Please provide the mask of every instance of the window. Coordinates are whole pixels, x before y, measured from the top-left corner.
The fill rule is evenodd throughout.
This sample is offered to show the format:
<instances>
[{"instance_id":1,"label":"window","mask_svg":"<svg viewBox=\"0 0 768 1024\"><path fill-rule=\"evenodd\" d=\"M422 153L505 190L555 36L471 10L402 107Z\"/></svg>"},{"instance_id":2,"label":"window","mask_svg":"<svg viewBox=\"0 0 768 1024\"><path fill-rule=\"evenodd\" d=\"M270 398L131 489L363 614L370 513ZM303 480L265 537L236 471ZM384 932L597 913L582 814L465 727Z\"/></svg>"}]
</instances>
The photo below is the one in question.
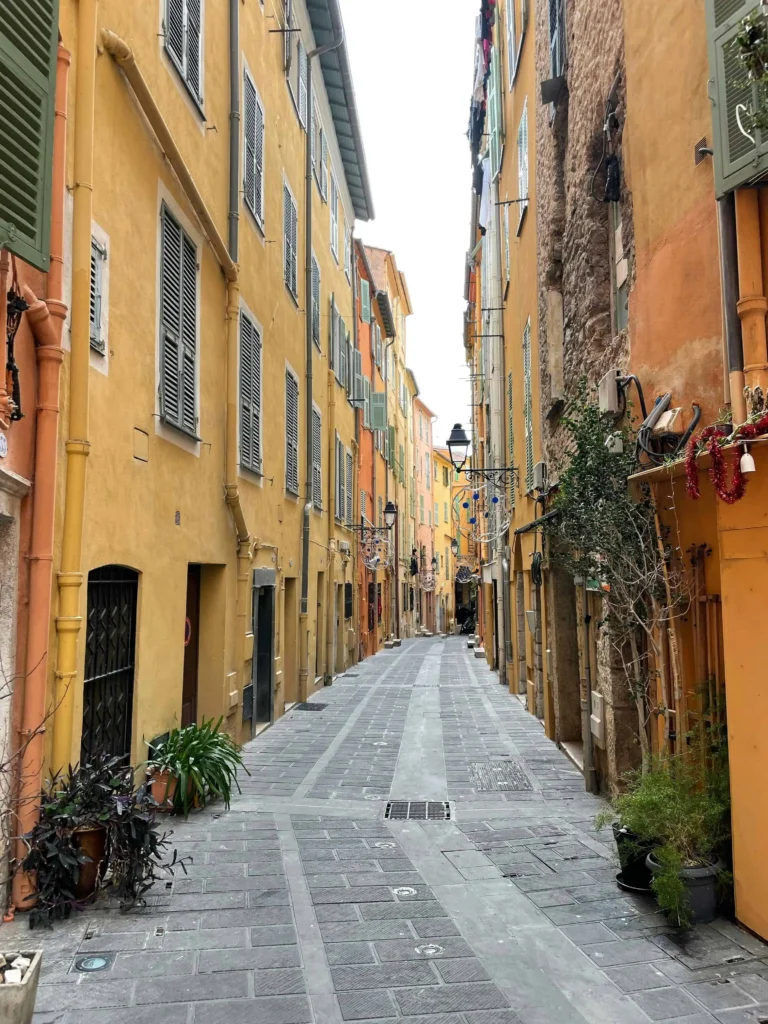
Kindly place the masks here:
<instances>
[{"instance_id":1,"label":"window","mask_svg":"<svg viewBox=\"0 0 768 1024\"><path fill-rule=\"evenodd\" d=\"M307 54L293 15L293 0L284 0L285 21L284 46L285 70L289 88L301 124L306 130L308 123L308 61Z\"/></svg>"},{"instance_id":2,"label":"window","mask_svg":"<svg viewBox=\"0 0 768 1024\"><path fill-rule=\"evenodd\" d=\"M350 396L350 401L358 408L363 407L365 400L365 395L362 370L362 353L352 347L353 383L352 392Z\"/></svg>"},{"instance_id":3,"label":"window","mask_svg":"<svg viewBox=\"0 0 768 1024\"><path fill-rule=\"evenodd\" d=\"M49 234L50 230L51 178L54 107L57 61L58 5L49 1L45 3L4 4L2 10L2 100L0 104L0 160L2 164L0 194L0 232L3 246L42 271L48 270L50 254ZM7 229L11 223L16 229L11 240Z\"/></svg>"},{"instance_id":4,"label":"window","mask_svg":"<svg viewBox=\"0 0 768 1024\"><path fill-rule=\"evenodd\" d=\"M513 377L510 371L507 380L507 401L508 425L509 465L514 467L515 463L514 422L514 400ZM516 495L514 474L510 474L510 505L514 508Z\"/></svg>"},{"instance_id":5,"label":"window","mask_svg":"<svg viewBox=\"0 0 768 1024\"><path fill-rule=\"evenodd\" d=\"M344 245L344 266L347 279L351 281L352 271L352 237L345 216L343 219Z\"/></svg>"},{"instance_id":6,"label":"window","mask_svg":"<svg viewBox=\"0 0 768 1024\"><path fill-rule=\"evenodd\" d=\"M318 510L322 509L322 422L321 413L317 408L313 408L312 417L312 498L314 507Z\"/></svg>"},{"instance_id":7,"label":"window","mask_svg":"<svg viewBox=\"0 0 768 1024\"><path fill-rule=\"evenodd\" d=\"M524 330L523 340L524 392L525 446L526 450L526 489L529 493L533 487L533 473L534 463L533 438L532 387L531 360L531 328L529 319Z\"/></svg>"},{"instance_id":8,"label":"window","mask_svg":"<svg viewBox=\"0 0 768 1024\"><path fill-rule=\"evenodd\" d=\"M447 523L449 522L449 506L448 502L444 502L444 522Z\"/></svg>"},{"instance_id":9,"label":"window","mask_svg":"<svg viewBox=\"0 0 768 1024\"><path fill-rule=\"evenodd\" d=\"M450 484L450 475L449 471L447 467L443 467L443 486L448 487Z\"/></svg>"},{"instance_id":10,"label":"window","mask_svg":"<svg viewBox=\"0 0 768 1024\"><path fill-rule=\"evenodd\" d=\"M298 379L290 370L286 368L286 490L298 496L299 490L298 468L299 464L298 448L299 438L299 388Z\"/></svg>"},{"instance_id":11,"label":"window","mask_svg":"<svg viewBox=\"0 0 768 1024\"><path fill-rule=\"evenodd\" d=\"M105 343L102 328L103 280L103 269L107 256L107 250L92 237L91 244L90 289L90 310L89 314L90 328L90 345L93 350L103 355L105 351Z\"/></svg>"},{"instance_id":12,"label":"window","mask_svg":"<svg viewBox=\"0 0 768 1024\"><path fill-rule=\"evenodd\" d=\"M510 279L511 262L510 255L510 205L504 206L504 255L505 271L504 278L505 286L509 285ZM505 296L506 294L506 287L505 288Z\"/></svg>"},{"instance_id":13,"label":"window","mask_svg":"<svg viewBox=\"0 0 768 1024\"><path fill-rule=\"evenodd\" d=\"M376 586L377 594L377 621L379 625L382 621L382 584L378 582Z\"/></svg>"},{"instance_id":14,"label":"window","mask_svg":"<svg viewBox=\"0 0 768 1024\"><path fill-rule=\"evenodd\" d=\"M513 86L517 68L516 16L515 7L517 0L506 0L507 53L509 74L509 85L511 90Z\"/></svg>"},{"instance_id":15,"label":"window","mask_svg":"<svg viewBox=\"0 0 768 1024\"><path fill-rule=\"evenodd\" d=\"M340 523L344 521L346 509L345 480L345 448L337 432L335 436L336 457L335 462L335 518Z\"/></svg>"},{"instance_id":16,"label":"window","mask_svg":"<svg viewBox=\"0 0 768 1024\"><path fill-rule=\"evenodd\" d=\"M345 619L351 619L353 616L353 584L350 582L345 582L344 587L344 615Z\"/></svg>"},{"instance_id":17,"label":"window","mask_svg":"<svg viewBox=\"0 0 768 1024\"><path fill-rule=\"evenodd\" d=\"M336 371L337 378L338 377L339 353L339 314L335 302L335 296L331 293L330 302L329 331L329 356L330 368Z\"/></svg>"},{"instance_id":18,"label":"window","mask_svg":"<svg viewBox=\"0 0 768 1024\"><path fill-rule=\"evenodd\" d=\"M251 319L241 310L240 321L240 466L260 474L262 469L261 436L262 387L262 340L260 331Z\"/></svg>"},{"instance_id":19,"label":"window","mask_svg":"<svg viewBox=\"0 0 768 1024\"><path fill-rule=\"evenodd\" d=\"M163 421L195 437L197 430L196 362L197 358L197 250L195 245L163 203L161 215L160 343L160 414Z\"/></svg>"},{"instance_id":20,"label":"window","mask_svg":"<svg viewBox=\"0 0 768 1024\"><path fill-rule=\"evenodd\" d=\"M425 456L425 480L427 489L431 489L430 457L428 453Z\"/></svg>"},{"instance_id":21,"label":"window","mask_svg":"<svg viewBox=\"0 0 768 1024\"><path fill-rule=\"evenodd\" d=\"M369 429L371 428L371 389L369 377L363 377L363 424L364 428Z\"/></svg>"},{"instance_id":22,"label":"window","mask_svg":"<svg viewBox=\"0 0 768 1024\"><path fill-rule=\"evenodd\" d=\"M202 104L203 99L202 88L202 12L203 0L166 0L165 25L165 49L198 106Z\"/></svg>"},{"instance_id":23,"label":"window","mask_svg":"<svg viewBox=\"0 0 768 1024\"><path fill-rule=\"evenodd\" d=\"M434 524L437 525L439 524L439 503L436 501L434 504Z\"/></svg>"},{"instance_id":24,"label":"window","mask_svg":"<svg viewBox=\"0 0 768 1024\"><path fill-rule=\"evenodd\" d=\"M488 97L487 101L488 117L489 151L491 178L492 182L496 180L500 171L503 153L503 128L501 72L498 47L494 46L491 53L490 75L488 83Z\"/></svg>"},{"instance_id":25,"label":"window","mask_svg":"<svg viewBox=\"0 0 768 1024\"><path fill-rule=\"evenodd\" d=\"M339 258L338 247L338 240L339 222L338 211L339 203L338 186L333 172L331 170L330 179L330 245L331 251L337 263Z\"/></svg>"},{"instance_id":26,"label":"window","mask_svg":"<svg viewBox=\"0 0 768 1024\"><path fill-rule=\"evenodd\" d=\"M346 454L346 490L345 494L346 500L346 525L353 526L353 457L351 452L347 449Z\"/></svg>"},{"instance_id":27,"label":"window","mask_svg":"<svg viewBox=\"0 0 768 1024\"><path fill-rule=\"evenodd\" d=\"M311 132L311 147L312 163L315 180L322 198L327 201L327 139L325 134L317 105L313 103L313 110Z\"/></svg>"},{"instance_id":28,"label":"window","mask_svg":"<svg viewBox=\"0 0 768 1024\"><path fill-rule=\"evenodd\" d=\"M371 323L371 295L369 282L364 279L360 279L360 286L361 319L365 323Z\"/></svg>"},{"instance_id":29,"label":"window","mask_svg":"<svg viewBox=\"0 0 768 1024\"><path fill-rule=\"evenodd\" d=\"M628 260L624 252L621 207L619 203L610 203L611 222L613 233L612 251L613 257L614 315L614 332L619 333L625 329L628 323L628 303L629 271Z\"/></svg>"},{"instance_id":30,"label":"window","mask_svg":"<svg viewBox=\"0 0 768 1024\"><path fill-rule=\"evenodd\" d=\"M423 415L420 410L419 415L419 438L423 440Z\"/></svg>"},{"instance_id":31,"label":"window","mask_svg":"<svg viewBox=\"0 0 768 1024\"><path fill-rule=\"evenodd\" d=\"M319 349L321 347L320 328L321 275L319 265L313 253L312 260L312 334L313 340Z\"/></svg>"},{"instance_id":32,"label":"window","mask_svg":"<svg viewBox=\"0 0 768 1024\"><path fill-rule=\"evenodd\" d=\"M422 525L425 521L425 508L424 495L420 493L419 498L419 502L420 522Z\"/></svg>"},{"instance_id":33,"label":"window","mask_svg":"<svg viewBox=\"0 0 768 1024\"><path fill-rule=\"evenodd\" d=\"M339 317L337 331L337 348L339 356L335 366L337 382L345 387L347 380L347 375L348 349L346 327L343 318Z\"/></svg>"},{"instance_id":34,"label":"window","mask_svg":"<svg viewBox=\"0 0 768 1024\"><path fill-rule=\"evenodd\" d=\"M528 150L529 146L528 133L528 106L526 97L521 118L518 129L517 138L518 174L518 198L526 201L518 203L518 235L528 206L529 174L529 155Z\"/></svg>"},{"instance_id":35,"label":"window","mask_svg":"<svg viewBox=\"0 0 768 1024\"><path fill-rule=\"evenodd\" d=\"M377 525L379 528L383 527L383 499L379 495L377 504L378 506Z\"/></svg>"},{"instance_id":36,"label":"window","mask_svg":"<svg viewBox=\"0 0 768 1024\"><path fill-rule=\"evenodd\" d=\"M432 521L432 511L430 508L428 511L428 524L431 528L433 524Z\"/></svg>"},{"instance_id":37,"label":"window","mask_svg":"<svg viewBox=\"0 0 768 1024\"><path fill-rule=\"evenodd\" d=\"M245 202L262 228L264 221L264 138L265 126L264 109L252 80L246 70L244 77L244 192Z\"/></svg>"},{"instance_id":38,"label":"window","mask_svg":"<svg viewBox=\"0 0 768 1024\"><path fill-rule=\"evenodd\" d=\"M360 490L360 519L362 523L367 517L367 492L364 490Z\"/></svg>"},{"instance_id":39,"label":"window","mask_svg":"<svg viewBox=\"0 0 768 1024\"><path fill-rule=\"evenodd\" d=\"M284 186L284 277L285 283L294 298L298 301L298 276L297 272L298 260L298 220L296 203L287 182Z\"/></svg>"},{"instance_id":40,"label":"window","mask_svg":"<svg viewBox=\"0 0 768 1024\"><path fill-rule=\"evenodd\" d=\"M434 459L433 462L433 466L434 480L438 482L438 467L437 463Z\"/></svg>"},{"instance_id":41,"label":"window","mask_svg":"<svg viewBox=\"0 0 768 1024\"><path fill-rule=\"evenodd\" d=\"M563 75L565 70L566 50L565 17L565 0L549 0L549 30L551 78L557 78Z\"/></svg>"}]
</instances>

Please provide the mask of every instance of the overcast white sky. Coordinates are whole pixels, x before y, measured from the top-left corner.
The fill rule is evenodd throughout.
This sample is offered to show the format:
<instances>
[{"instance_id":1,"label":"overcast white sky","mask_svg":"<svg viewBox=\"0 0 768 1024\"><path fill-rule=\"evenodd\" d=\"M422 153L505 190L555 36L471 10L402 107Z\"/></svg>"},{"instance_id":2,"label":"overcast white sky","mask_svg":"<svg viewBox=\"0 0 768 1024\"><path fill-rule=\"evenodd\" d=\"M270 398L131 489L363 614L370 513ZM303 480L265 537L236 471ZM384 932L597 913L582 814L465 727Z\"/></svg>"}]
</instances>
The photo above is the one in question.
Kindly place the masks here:
<instances>
[{"instance_id":1,"label":"overcast white sky","mask_svg":"<svg viewBox=\"0 0 768 1024\"><path fill-rule=\"evenodd\" d=\"M407 323L407 360L415 375L424 401L439 418L433 434L435 443L443 446L454 421L470 422L468 370L464 362L462 327L465 255L468 247L471 173L467 131L472 80L474 22L480 7L477 0L341 0L344 22L376 214L375 222L357 224L357 234L367 243L394 251L399 269L405 273L414 310Z\"/></svg>"}]
</instances>

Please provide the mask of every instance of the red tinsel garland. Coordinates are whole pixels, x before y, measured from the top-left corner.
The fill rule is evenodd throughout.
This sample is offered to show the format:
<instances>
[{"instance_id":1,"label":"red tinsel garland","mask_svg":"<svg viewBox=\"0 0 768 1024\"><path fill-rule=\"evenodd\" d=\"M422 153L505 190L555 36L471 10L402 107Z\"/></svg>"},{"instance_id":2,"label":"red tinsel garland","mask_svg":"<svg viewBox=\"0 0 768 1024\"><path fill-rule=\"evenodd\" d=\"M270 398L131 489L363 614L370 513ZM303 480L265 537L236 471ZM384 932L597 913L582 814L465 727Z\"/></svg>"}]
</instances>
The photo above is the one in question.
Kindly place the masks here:
<instances>
[{"instance_id":1,"label":"red tinsel garland","mask_svg":"<svg viewBox=\"0 0 768 1024\"><path fill-rule=\"evenodd\" d=\"M768 412L755 422L744 424L732 433L723 425L709 426L697 436L690 439L686 447L685 462L687 489L690 497L697 500L700 496L698 465L696 459L700 449L709 453L711 460L709 475L716 492L725 503L732 504L742 499L746 491L747 479L741 470L739 450L734 448L732 458L732 478L730 486L727 481L728 474L722 441L727 438L731 444L741 440L753 439L768 431Z\"/></svg>"}]
</instances>

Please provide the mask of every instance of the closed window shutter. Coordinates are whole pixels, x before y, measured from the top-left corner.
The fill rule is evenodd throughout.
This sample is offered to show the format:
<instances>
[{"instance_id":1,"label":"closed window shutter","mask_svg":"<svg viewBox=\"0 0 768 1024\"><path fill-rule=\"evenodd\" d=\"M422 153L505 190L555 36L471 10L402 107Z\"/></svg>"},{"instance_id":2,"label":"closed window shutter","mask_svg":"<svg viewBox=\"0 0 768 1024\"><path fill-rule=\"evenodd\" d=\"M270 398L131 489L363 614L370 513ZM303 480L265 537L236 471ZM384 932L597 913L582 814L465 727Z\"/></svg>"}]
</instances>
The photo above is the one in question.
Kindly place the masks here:
<instances>
[{"instance_id":1,"label":"closed window shutter","mask_svg":"<svg viewBox=\"0 0 768 1024\"><path fill-rule=\"evenodd\" d=\"M245 201L259 222L263 224L263 191L264 131L264 112L250 77L246 72L244 82L244 134L245 138L244 153L244 189Z\"/></svg>"},{"instance_id":2,"label":"closed window shutter","mask_svg":"<svg viewBox=\"0 0 768 1024\"><path fill-rule=\"evenodd\" d=\"M337 434L336 437L336 499L335 518L342 523L344 519L346 508L345 477L345 452L343 444Z\"/></svg>"},{"instance_id":3,"label":"closed window shutter","mask_svg":"<svg viewBox=\"0 0 768 1024\"><path fill-rule=\"evenodd\" d=\"M165 46L170 55L175 61L179 69L183 73L184 67L185 45L184 41L185 37L184 23L185 17L185 0L168 0L166 9Z\"/></svg>"},{"instance_id":4,"label":"closed window shutter","mask_svg":"<svg viewBox=\"0 0 768 1024\"><path fill-rule=\"evenodd\" d=\"M351 333L347 333L346 345L347 347L347 374L346 387L348 400L351 402L354 398L355 378L355 352L352 343Z\"/></svg>"},{"instance_id":5,"label":"closed window shutter","mask_svg":"<svg viewBox=\"0 0 768 1024\"><path fill-rule=\"evenodd\" d=\"M534 466L533 435L532 392L531 359L531 329L529 320L525 328L523 338L524 388L525 447L526 453L526 490L531 491L533 487L533 470Z\"/></svg>"},{"instance_id":6,"label":"closed window shutter","mask_svg":"<svg viewBox=\"0 0 768 1024\"><path fill-rule=\"evenodd\" d=\"M344 319L339 317L337 333L337 341L339 354L337 380L342 386L346 386L347 376L347 360L348 348L346 338L346 329Z\"/></svg>"},{"instance_id":7,"label":"closed window shutter","mask_svg":"<svg viewBox=\"0 0 768 1024\"><path fill-rule=\"evenodd\" d=\"M498 176L501 166L503 147L501 77L499 54L498 49L495 45L492 50L490 74L488 88L489 148L491 177L494 181Z\"/></svg>"},{"instance_id":8,"label":"closed window shutter","mask_svg":"<svg viewBox=\"0 0 768 1024\"><path fill-rule=\"evenodd\" d=\"M89 316L90 344L92 349L102 354L106 351L102 334L102 305L103 283L103 261L106 255L102 247L92 239L91 251L90 298Z\"/></svg>"},{"instance_id":9,"label":"closed window shutter","mask_svg":"<svg viewBox=\"0 0 768 1024\"><path fill-rule=\"evenodd\" d=\"M333 173L330 174L330 246L332 253L338 262L338 187Z\"/></svg>"},{"instance_id":10,"label":"closed window shutter","mask_svg":"<svg viewBox=\"0 0 768 1024\"><path fill-rule=\"evenodd\" d=\"M419 497L420 521L423 524L425 521L424 494L420 494Z\"/></svg>"},{"instance_id":11,"label":"closed window shutter","mask_svg":"<svg viewBox=\"0 0 768 1024\"><path fill-rule=\"evenodd\" d=\"M287 75L290 71L292 59L293 41L293 34L289 31L286 31L283 36L284 54L284 67ZM293 0L284 0L284 29L289 30L293 27Z\"/></svg>"},{"instance_id":12,"label":"closed window shutter","mask_svg":"<svg viewBox=\"0 0 768 1024\"><path fill-rule=\"evenodd\" d=\"M290 493L299 494L298 475L299 389L297 380L290 371L286 369L286 488Z\"/></svg>"},{"instance_id":13,"label":"closed window shutter","mask_svg":"<svg viewBox=\"0 0 768 1024\"><path fill-rule=\"evenodd\" d=\"M346 522L350 527L353 523L353 458L351 453L347 450L346 455Z\"/></svg>"},{"instance_id":14,"label":"closed window shutter","mask_svg":"<svg viewBox=\"0 0 768 1024\"><path fill-rule=\"evenodd\" d=\"M50 257L49 247L53 128L58 30L58 0L15 0L0 6L0 248L4 247L41 271L48 270Z\"/></svg>"},{"instance_id":15,"label":"closed window shutter","mask_svg":"<svg viewBox=\"0 0 768 1024\"><path fill-rule=\"evenodd\" d=\"M329 334L329 350L330 368L335 370L336 362L335 342L336 320L336 316L335 299L334 294L331 294L330 299Z\"/></svg>"},{"instance_id":16,"label":"closed window shutter","mask_svg":"<svg viewBox=\"0 0 768 1024\"><path fill-rule=\"evenodd\" d=\"M396 449L395 428L393 425L389 425L388 430L388 446L389 458L394 465L396 458Z\"/></svg>"},{"instance_id":17,"label":"closed window shutter","mask_svg":"<svg viewBox=\"0 0 768 1024\"><path fill-rule=\"evenodd\" d=\"M295 299L298 295L297 282L297 235L298 231L296 206L288 186L284 184L284 240L285 262L284 272L285 282Z\"/></svg>"},{"instance_id":18,"label":"closed window shutter","mask_svg":"<svg viewBox=\"0 0 768 1024\"><path fill-rule=\"evenodd\" d=\"M508 441L509 449L509 465L514 466L515 453L514 434L514 400L513 377L509 372L507 380ZM513 508L515 504L516 492L514 474L510 474L509 493L510 504Z\"/></svg>"},{"instance_id":19,"label":"closed window shutter","mask_svg":"<svg viewBox=\"0 0 768 1024\"><path fill-rule=\"evenodd\" d=\"M202 102L202 54L201 50L202 36L202 0L186 0L187 11L186 36L186 71L185 78L193 94Z\"/></svg>"},{"instance_id":20,"label":"closed window shutter","mask_svg":"<svg viewBox=\"0 0 768 1024\"><path fill-rule=\"evenodd\" d=\"M197 424L196 409L197 255L194 245L164 205L162 212L161 251L161 354L160 383L161 415L164 420L190 433L195 433Z\"/></svg>"},{"instance_id":21,"label":"closed window shutter","mask_svg":"<svg viewBox=\"0 0 768 1024\"><path fill-rule=\"evenodd\" d=\"M340 339L341 319L339 315L339 310L334 306L332 330L333 352L333 366L338 380L340 373Z\"/></svg>"},{"instance_id":22,"label":"closed window shutter","mask_svg":"<svg viewBox=\"0 0 768 1024\"><path fill-rule=\"evenodd\" d=\"M240 460L241 466L256 472L261 471L261 336L254 323L241 311L240 324Z\"/></svg>"},{"instance_id":23,"label":"closed window shutter","mask_svg":"<svg viewBox=\"0 0 768 1024\"><path fill-rule=\"evenodd\" d=\"M360 490L360 494L359 498L360 502L359 517L362 523L367 517L367 495L364 490Z\"/></svg>"},{"instance_id":24,"label":"closed window shutter","mask_svg":"<svg viewBox=\"0 0 768 1024\"><path fill-rule=\"evenodd\" d=\"M386 394L383 392L374 392L371 393L371 425L374 430L385 431L388 425L387 420L387 407Z\"/></svg>"},{"instance_id":25,"label":"closed window shutter","mask_svg":"<svg viewBox=\"0 0 768 1024\"><path fill-rule=\"evenodd\" d=\"M321 296L320 291L321 281L320 268L314 255L312 258L312 332L313 340L319 348L321 343L320 332L320 306Z\"/></svg>"},{"instance_id":26,"label":"closed window shutter","mask_svg":"<svg viewBox=\"0 0 768 1024\"><path fill-rule=\"evenodd\" d=\"M323 199L327 201L328 197L328 158L327 137L322 127L320 132L321 150L321 192Z\"/></svg>"},{"instance_id":27,"label":"closed window shutter","mask_svg":"<svg viewBox=\"0 0 768 1024\"><path fill-rule=\"evenodd\" d=\"M313 431L312 440L313 472L312 478L313 496L313 504L318 509L322 508L322 430L321 415L317 410L313 410L312 421L312 427Z\"/></svg>"},{"instance_id":28,"label":"closed window shutter","mask_svg":"<svg viewBox=\"0 0 768 1024\"><path fill-rule=\"evenodd\" d=\"M311 163L316 176L317 176L317 142L318 120L318 114L313 100L312 105L311 130Z\"/></svg>"},{"instance_id":29,"label":"closed window shutter","mask_svg":"<svg viewBox=\"0 0 768 1024\"><path fill-rule=\"evenodd\" d=\"M362 372L362 354L357 350L353 350L354 364L354 372L353 401L359 405L364 401L363 379Z\"/></svg>"},{"instance_id":30,"label":"closed window shutter","mask_svg":"<svg viewBox=\"0 0 768 1024\"><path fill-rule=\"evenodd\" d=\"M517 51L515 7L516 0L507 0L506 9L507 15L506 19L507 27L507 49L509 76L509 84L511 89L514 81L516 70Z\"/></svg>"},{"instance_id":31,"label":"closed window shutter","mask_svg":"<svg viewBox=\"0 0 768 1024\"><path fill-rule=\"evenodd\" d=\"M197 425L196 394L197 300L197 249L185 234L183 240L182 285L182 425L189 433L196 433Z\"/></svg>"},{"instance_id":32,"label":"closed window shutter","mask_svg":"<svg viewBox=\"0 0 768 1024\"><path fill-rule=\"evenodd\" d=\"M363 427L370 430L371 424L370 399L370 381L366 376L363 380Z\"/></svg>"},{"instance_id":33,"label":"closed window shutter","mask_svg":"<svg viewBox=\"0 0 768 1024\"><path fill-rule=\"evenodd\" d=\"M307 125L308 103L308 78L307 55L306 51L300 39L299 38L297 47L299 66L298 82L299 100L299 116L302 124L306 129Z\"/></svg>"}]
</instances>

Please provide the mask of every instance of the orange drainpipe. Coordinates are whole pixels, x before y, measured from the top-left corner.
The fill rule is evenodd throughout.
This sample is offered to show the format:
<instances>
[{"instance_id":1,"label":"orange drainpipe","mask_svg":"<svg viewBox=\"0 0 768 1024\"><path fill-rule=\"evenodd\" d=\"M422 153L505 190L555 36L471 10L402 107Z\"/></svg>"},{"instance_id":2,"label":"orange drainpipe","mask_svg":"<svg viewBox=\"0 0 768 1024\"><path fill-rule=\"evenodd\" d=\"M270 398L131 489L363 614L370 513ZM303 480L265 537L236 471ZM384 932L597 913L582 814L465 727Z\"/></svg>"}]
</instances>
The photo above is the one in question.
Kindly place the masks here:
<instances>
[{"instance_id":1,"label":"orange drainpipe","mask_svg":"<svg viewBox=\"0 0 768 1024\"><path fill-rule=\"evenodd\" d=\"M745 384L751 391L760 386L765 396L768 386L768 352L766 328L766 315L768 308L763 277L763 265L761 239L761 207L765 204L759 200L757 189L738 189L735 194L739 283L739 299L737 307L742 326Z\"/></svg>"},{"instance_id":2,"label":"orange drainpipe","mask_svg":"<svg viewBox=\"0 0 768 1024\"><path fill-rule=\"evenodd\" d=\"M51 219L51 260L47 280L48 302L38 299L27 286L23 294L30 306L27 316L37 344L38 380L31 545L29 559L29 594L25 681L19 745L23 752L20 772L18 802L18 828L20 836L31 830L37 819L43 760L43 725L46 715L46 694L52 594L52 563L55 509L60 369L63 357L61 339L67 308L63 301L63 235L65 190L67 81L71 54L59 44L56 82ZM17 871L13 884L13 903L20 908L33 889L28 875ZM26 845L19 839L16 852L17 860L25 855Z\"/></svg>"}]
</instances>

